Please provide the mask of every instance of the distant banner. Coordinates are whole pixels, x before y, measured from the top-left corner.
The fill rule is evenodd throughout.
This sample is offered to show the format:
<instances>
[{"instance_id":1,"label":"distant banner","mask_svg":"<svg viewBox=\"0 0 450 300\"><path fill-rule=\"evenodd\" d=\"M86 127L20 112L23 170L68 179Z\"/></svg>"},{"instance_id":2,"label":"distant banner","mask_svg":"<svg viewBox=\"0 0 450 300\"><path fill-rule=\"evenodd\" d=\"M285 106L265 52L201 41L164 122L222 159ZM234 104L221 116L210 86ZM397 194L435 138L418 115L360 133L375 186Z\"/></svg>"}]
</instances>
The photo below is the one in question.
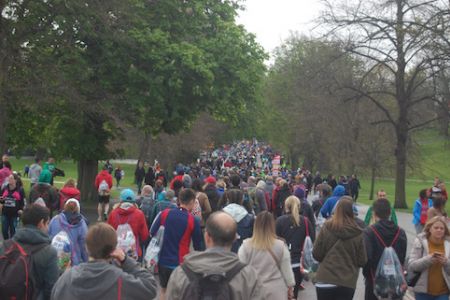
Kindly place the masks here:
<instances>
[{"instance_id":1,"label":"distant banner","mask_svg":"<svg viewBox=\"0 0 450 300\"><path fill-rule=\"evenodd\" d=\"M276 155L272 161L272 175L275 176L279 176L280 172L280 167L281 157L282 156L278 155L277 156Z\"/></svg>"}]
</instances>

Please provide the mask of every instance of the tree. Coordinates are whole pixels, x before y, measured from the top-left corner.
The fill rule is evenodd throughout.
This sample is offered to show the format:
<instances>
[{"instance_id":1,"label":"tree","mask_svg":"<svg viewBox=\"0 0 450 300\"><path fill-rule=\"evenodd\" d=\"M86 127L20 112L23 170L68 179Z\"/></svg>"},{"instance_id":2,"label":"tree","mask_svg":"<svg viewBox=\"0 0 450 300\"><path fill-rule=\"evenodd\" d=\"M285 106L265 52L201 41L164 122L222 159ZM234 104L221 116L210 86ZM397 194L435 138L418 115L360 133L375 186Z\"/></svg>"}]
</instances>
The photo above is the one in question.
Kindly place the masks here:
<instances>
[{"instance_id":1,"label":"tree","mask_svg":"<svg viewBox=\"0 0 450 300\"><path fill-rule=\"evenodd\" d=\"M398 0L381 1L349 1L345 2L331 1L325 1L327 8L323 15L322 21L331 27L329 34L338 39L341 43L346 45L346 50L353 55L364 60L367 68L356 83L344 87L356 93L359 98L368 100L375 104L385 117L378 123L387 123L394 127L396 138L396 181L395 208L406 208L405 189L407 158L407 149L410 132L435 121L437 117L433 115L423 119L414 118L412 113L416 106L427 101L435 101L434 94L428 90L428 83L435 73L432 67L438 61L447 60L450 52L448 47L437 47L436 36L443 37L447 36L450 29L448 21L450 3L437 0L424 1ZM384 81L380 81L377 87L373 87L367 80L373 72L380 72L380 70L386 74Z\"/></svg>"}]
</instances>

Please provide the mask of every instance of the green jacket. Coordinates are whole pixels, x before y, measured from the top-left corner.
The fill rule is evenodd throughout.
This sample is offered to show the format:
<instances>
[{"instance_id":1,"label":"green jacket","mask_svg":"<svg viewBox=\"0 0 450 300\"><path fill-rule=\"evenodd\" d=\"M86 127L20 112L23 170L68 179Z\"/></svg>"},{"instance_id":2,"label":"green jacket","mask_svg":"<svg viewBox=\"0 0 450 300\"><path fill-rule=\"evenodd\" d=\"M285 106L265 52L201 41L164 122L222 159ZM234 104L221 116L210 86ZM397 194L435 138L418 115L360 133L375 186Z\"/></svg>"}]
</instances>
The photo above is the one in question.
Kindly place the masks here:
<instances>
[{"instance_id":1,"label":"green jacket","mask_svg":"<svg viewBox=\"0 0 450 300\"><path fill-rule=\"evenodd\" d=\"M375 223L376 223L375 220L373 213L373 206L371 206L367 212L365 217L364 221L366 225L371 225ZM390 220L396 225L398 225L397 217L395 211L393 207L391 205L391 213Z\"/></svg>"},{"instance_id":2,"label":"green jacket","mask_svg":"<svg viewBox=\"0 0 450 300\"><path fill-rule=\"evenodd\" d=\"M355 289L359 273L359 268L364 267L367 261L367 256L363 236L363 231L358 227L348 225L339 230L333 230L330 225L330 222L326 222L319 234L314 244L313 255L316 260L320 263L316 275L315 282L320 283L333 284L338 286L351 288Z\"/></svg>"}]
</instances>

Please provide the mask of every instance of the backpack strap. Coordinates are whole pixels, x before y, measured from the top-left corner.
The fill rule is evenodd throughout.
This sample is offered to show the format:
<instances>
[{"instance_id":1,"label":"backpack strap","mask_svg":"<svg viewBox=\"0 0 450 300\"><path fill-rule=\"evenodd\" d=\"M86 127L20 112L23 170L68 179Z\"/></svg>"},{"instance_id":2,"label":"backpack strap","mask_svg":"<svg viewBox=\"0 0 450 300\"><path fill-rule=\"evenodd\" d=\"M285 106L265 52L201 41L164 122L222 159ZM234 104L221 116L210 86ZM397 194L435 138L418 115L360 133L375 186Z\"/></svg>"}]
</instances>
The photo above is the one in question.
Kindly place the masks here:
<instances>
[{"instance_id":1,"label":"backpack strap","mask_svg":"<svg viewBox=\"0 0 450 300\"><path fill-rule=\"evenodd\" d=\"M122 294L122 288L123 282L122 277L119 277L118 280L118 300L121 300Z\"/></svg>"},{"instance_id":2,"label":"backpack strap","mask_svg":"<svg viewBox=\"0 0 450 300\"><path fill-rule=\"evenodd\" d=\"M189 281L192 282L199 279L200 275L201 274L196 273L189 268L184 262L181 266L182 269L185 273L188 278Z\"/></svg>"},{"instance_id":3,"label":"backpack strap","mask_svg":"<svg viewBox=\"0 0 450 300\"><path fill-rule=\"evenodd\" d=\"M310 236L309 231L308 218L304 216L303 218L304 218L305 227L306 235L306 236Z\"/></svg>"},{"instance_id":4,"label":"backpack strap","mask_svg":"<svg viewBox=\"0 0 450 300\"><path fill-rule=\"evenodd\" d=\"M377 238L386 249L388 247L384 241L379 233L374 226L375 225L371 225L370 227L374 233ZM389 247L392 247L398 239L400 232L400 227L398 227L395 235Z\"/></svg>"}]
</instances>

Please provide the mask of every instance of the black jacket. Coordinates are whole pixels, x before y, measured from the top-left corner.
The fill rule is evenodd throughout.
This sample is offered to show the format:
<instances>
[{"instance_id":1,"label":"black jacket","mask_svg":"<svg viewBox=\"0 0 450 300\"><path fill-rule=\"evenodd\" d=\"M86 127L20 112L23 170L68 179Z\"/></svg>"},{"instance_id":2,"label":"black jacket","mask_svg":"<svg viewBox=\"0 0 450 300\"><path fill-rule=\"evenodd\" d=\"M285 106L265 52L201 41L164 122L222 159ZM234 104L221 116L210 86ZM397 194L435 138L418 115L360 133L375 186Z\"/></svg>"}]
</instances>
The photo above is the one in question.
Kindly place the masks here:
<instances>
[{"instance_id":1,"label":"black jacket","mask_svg":"<svg viewBox=\"0 0 450 300\"><path fill-rule=\"evenodd\" d=\"M276 194L274 201L276 206L274 210L276 218L282 215L284 211L284 204L286 199L290 196L291 196L291 192L288 185L286 185L282 187L281 188Z\"/></svg>"},{"instance_id":2,"label":"black jacket","mask_svg":"<svg viewBox=\"0 0 450 300\"><path fill-rule=\"evenodd\" d=\"M300 216L300 222L299 226L294 226L294 222L292 217L289 213L280 217L276 221L276 232L277 236L284 239L287 245L291 255L291 264L298 264L300 261L301 253L306 235L307 237L306 231L305 218ZM314 243L315 237L315 229L311 222L306 218L308 225L309 235Z\"/></svg>"},{"instance_id":3,"label":"black jacket","mask_svg":"<svg viewBox=\"0 0 450 300\"><path fill-rule=\"evenodd\" d=\"M366 280L366 284L372 285L373 279L372 274L374 275L379 261L384 250L384 247L375 234L372 228L374 226L377 231L380 235L387 246L390 246L396 234L399 227L389 220L380 220L380 221L371 226L368 226L364 231L364 241L368 260L366 264L363 268L363 274ZM393 246L393 247L397 254L401 264L403 265L405 261L407 245L407 237L405 231L400 228L399 236Z\"/></svg>"},{"instance_id":4,"label":"black jacket","mask_svg":"<svg viewBox=\"0 0 450 300\"><path fill-rule=\"evenodd\" d=\"M315 227L315 216L312 208L310 204L304 199L305 200L301 200L301 215L307 217L311 223L314 229Z\"/></svg>"}]
</instances>

